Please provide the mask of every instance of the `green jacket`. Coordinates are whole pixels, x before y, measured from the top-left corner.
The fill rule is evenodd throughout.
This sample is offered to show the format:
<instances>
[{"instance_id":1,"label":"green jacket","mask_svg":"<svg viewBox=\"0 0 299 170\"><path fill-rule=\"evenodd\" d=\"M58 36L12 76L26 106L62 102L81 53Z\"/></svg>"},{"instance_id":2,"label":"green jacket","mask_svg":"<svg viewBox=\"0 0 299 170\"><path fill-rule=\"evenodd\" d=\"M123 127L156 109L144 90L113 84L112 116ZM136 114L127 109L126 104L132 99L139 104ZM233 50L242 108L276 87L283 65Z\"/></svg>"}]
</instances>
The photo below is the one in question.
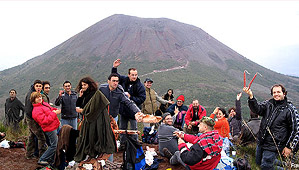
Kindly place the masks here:
<instances>
[{"instance_id":1,"label":"green jacket","mask_svg":"<svg viewBox=\"0 0 299 170\"><path fill-rule=\"evenodd\" d=\"M92 159L99 155L106 153L110 154L117 151L115 136L114 135L110 124L110 120L108 112L108 108L109 102L102 92L101 93L98 89L90 100L85 106L82 113L84 116L83 124L81 128L79 136L77 145L76 152L74 159L77 163L85 159L86 155L89 155Z\"/></svg>"}]
</instances>

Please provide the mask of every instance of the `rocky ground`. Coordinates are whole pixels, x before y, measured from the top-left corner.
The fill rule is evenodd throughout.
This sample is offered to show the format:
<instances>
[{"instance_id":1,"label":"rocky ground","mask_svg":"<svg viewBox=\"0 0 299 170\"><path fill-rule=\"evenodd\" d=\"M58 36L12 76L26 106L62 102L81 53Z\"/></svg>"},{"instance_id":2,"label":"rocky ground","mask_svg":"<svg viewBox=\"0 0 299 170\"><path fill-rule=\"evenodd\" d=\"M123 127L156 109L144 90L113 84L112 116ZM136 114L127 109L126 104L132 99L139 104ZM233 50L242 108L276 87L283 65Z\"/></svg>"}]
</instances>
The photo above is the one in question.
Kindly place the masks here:
<instances>
[{"instance_id":1,"label":"rocky ground","mask_svg":"<svg viewBox=\"0 0 299 170\"><path fill-rule=\"evenodd\" d=\"M0 170L35 170L36 168L41 167L41 166L37 164L37 159L26 160L25 155L25 149L21 148L16 148L8 149L0 148ZM163 160L159 165L159 169L164 170L168 169L166 168L170 168L173 170L180 170L185 169L181 166L171 166L167 158L164 158L160 156L158 156L159 159L163 159ZM122 163L123 157L123 152L119 152L114 154L114 162ZM159 155L158 149L158 145L148 144L143 144L143 148L145 151L146 146L148 146L152 148L155 148L158 155Z\"/></svg>"}]
</instances>

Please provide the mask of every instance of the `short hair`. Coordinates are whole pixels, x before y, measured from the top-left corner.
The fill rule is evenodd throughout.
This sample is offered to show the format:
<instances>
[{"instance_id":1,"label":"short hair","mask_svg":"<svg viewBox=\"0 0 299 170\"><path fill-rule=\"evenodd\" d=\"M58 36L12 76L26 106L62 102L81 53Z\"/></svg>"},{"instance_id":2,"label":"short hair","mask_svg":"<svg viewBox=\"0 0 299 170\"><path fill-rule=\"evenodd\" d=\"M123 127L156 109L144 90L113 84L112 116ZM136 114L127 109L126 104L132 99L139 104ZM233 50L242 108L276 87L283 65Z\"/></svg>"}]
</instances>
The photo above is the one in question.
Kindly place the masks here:
<instances>
[{"instance_id":1,"label":"short hair","mask_svg":"<svg viewBox=\"0 0 299 170\"><path fill-rule=\"evenodd\" d=\"M42 84L44 83L40 80L35 80L33 84L33 85L38 84Z\"/></svg>"},{"instance_id":2,"label":"short hair","mask_svg":"<svg viewBox=\"0 0 299 170\"><path fill-rule=\"evenodd\" d=\"M285 88L282 84L276 84L272 86L271 89L271 95L273 95L273 88L276 87L281 87L283 94L285 94L286 97L287 93L287 92Z\"/></svg>"},{"instance_id":3,"label":"short hair","mask_svg":"<svg viewBox=\"0 0 299 170\"><path fill-rule=\"evenodd\" d=\"M134 68L129 68L128 70L128 74L130 74L130 71L136 71L138 69Z\"/></svg>"},{"instance_id":4,"label":"short hair","mask_svg":"<svg viewBox=\"0 0 299 170\"><path fill-rule=\"evenodd\" d=\"M111 73L108 77L108 80L111 80L112 77L118 77L119 79L119 75L115 73Z\"/></svg>"},{"instance_id":5,"label":"short hair","mask_svg":"<svg viewBox=\"0 0 299 170\"><path fill-rule=\"evenodd\" d=\"M231 110L234 110L236 113L236 108L235 107L231 107L230 109L229 107L228 114L230 114Z\"/></svg>"},{"instance_id":6,"label":"short hair","mask_svg":"<svg viewBox=\"0 0 299 170\"><path fill-rule=\"evenodd\" d=\"M63 87L66 83L70 83L71 86L71 82L67 80L63 83Z\"/></svg>"},{"instance_id":7,"label":"short hair","mask_svg":"<svg viewBox=\"0 0 299 170\"><path fill-rule=\"evenodd\" d=\"M225 117L226 119L228 116L228 114L227 114L225 109L223 108L219 108L219 110L221 110Z\"/></svg>"},{"instance_id":8,"label":"short hair","mask_svg":"<svg viewBox=\"0 0 299 170\"><path fill-rule=\"evenodd\" d=\"M43 89L44 91L44 87L47 83L50 87L51 86L49 81L43 81L42 86L43 84Z\"/></svg>"},{"instance_id":9,"label":"short hair","mask_svg":"<svg viewBox=\"0 0 299 170\"><path fill-rule=\"evenodd\" d=\"M32 92L30 96L30 102L33 103L34 103L36 98L42 96L41 93L37 92Z\"/></svg>"},{"instance_id":10,"label":"short hair","mask_svg":"<svg viewBox=\"0 0 299 170\"><path fill-rule=\"evenodd\" d=\"M15 89L11 89L9 92L10 94L11 91L15 91L15 94L17 94L16 90Z\"/></svg>"}]
</instances>

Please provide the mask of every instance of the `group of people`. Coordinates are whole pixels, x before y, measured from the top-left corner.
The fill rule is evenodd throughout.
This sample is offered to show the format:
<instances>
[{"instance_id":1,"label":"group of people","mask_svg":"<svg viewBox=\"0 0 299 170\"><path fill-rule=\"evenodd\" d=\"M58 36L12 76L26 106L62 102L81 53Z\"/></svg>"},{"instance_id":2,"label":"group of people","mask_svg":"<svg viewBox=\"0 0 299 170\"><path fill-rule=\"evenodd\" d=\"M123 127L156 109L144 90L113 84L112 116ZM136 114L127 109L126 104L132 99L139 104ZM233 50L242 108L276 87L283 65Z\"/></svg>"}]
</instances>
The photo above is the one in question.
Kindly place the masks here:
<instances>
[{"instance_id":1,"label":"group of people","mask_svg":"<svg viewBox=\"0 0 299 170\"><path fill-rule=\"evenodd\" d=\"M186 113L184 127L184 132L172 123L179 119L169 112L162 115L163 121L158 130L159 146L159 150L162 156L170 158L170 164L181 164L187 169L195 170L200 169L214 169L217 165L221 157L220 153L223 147L223 139L226 138L245 145L253 142L257 142L256 157L256 163L260 166L262 170L277 169L284 169L281 164L277 165L277 156L280 155L290 159L291 153L295 154L298 150L299 144L299 115L295 107L286 99L287 92L284 86L280 84L274 84L271 88L272 99L261 102L257 101L252 92L247 86L242 89L248 96L248 103L250 110L251 119L247 123L242 119L241 112L241 105L240 100L242 93L238 94L236 100L236 106L229 109L227 114L224 108L216 107L209 117L206 116L205 109L198 104L198 100L193 101ZM178 110L180 101L174 109ZM192 143L190 148L185 142ZM260 121L259 116L263 116ZM177 115L178 111L174 114Z\"/></svg>"},{"instance_id":2,"label":"group of people","mask_svg":"<svg viewBox=\"0 0 299 170\"><path fill-rule=\"evenodd\" d=\"M273 169L274 161L279 153L286 157L290 156L291 152L296 153L298 149L299 133L299 115L295 107L286 98L287 92L282 85L274 85L271 89L272 99L262 102L258 102L249 88L245 86L242 91L249 95L248 102L251 112L251 120L247 123L242 120L240 99L243 93L238 94L235 102L236 106L229 109L227 114L224 108L216 107L211 115L207 116L206 109L200 105L198 100L194 99L189 106L184 105L185 95L179 95L174 102L173 90L169 89L162 98L151 88L154 80L147 78L141 83L136 68L129 68L127 76L121 75L116 71L122 60L118 59L114 63L106 84L98 85L91 77L85 77L80 80L75 91L72 91L72 84L68 80L63 83L64 90L60 90L55 102L55 106L61 106L60 110L49 105L50 82L46 81L35 80L25 98L25 107L16 97L16 90L10 90L10 97L6 101L5 108L6 122L16 127L25 114L29 129L26 157L30 159L39 156L38 164L45 165L54 163L54 157L58 141L57 130L64 125L69 125L74 129L78 129L78 117L83 117L83 124L77 144L78 151L75 156L75 161L81 161L86 155L96 156L102 152L111 153L116 152L115 143L108 146L88 152L83 150L92 146L83 146L88 141L88 137L96 138L89 133L100 133L102 126L110 127L110 120L115 120L121 130L127 130L130 122L130 130L137 130L137 122L141 122L145 114L162 115L162 122L158 129L159 147L160 154L169 158L171 164L181 163L187 169L212 169L216 167L220 159L220 153L222 149L223 139L226 137L234 141L239 141L243 144L257 141L256 162L263 169ZM114 140L112 131L105 130L107 140ZM125 136L120 134L121 150L124 146ZM102 120L98 120L98 114L103 115ZM95 132L91 131L91 127L96 128ZM61 113L61 120L56 116ZM190 148L186 142L193 144ZM137 141L139 136L133 135ZM109 159L113 161L113 154ZM258 115L263 117L261 121ZM89 134L87 138L82 136ZM46 148L46 138L48 142Z\"/></svg>"}]
</instances>

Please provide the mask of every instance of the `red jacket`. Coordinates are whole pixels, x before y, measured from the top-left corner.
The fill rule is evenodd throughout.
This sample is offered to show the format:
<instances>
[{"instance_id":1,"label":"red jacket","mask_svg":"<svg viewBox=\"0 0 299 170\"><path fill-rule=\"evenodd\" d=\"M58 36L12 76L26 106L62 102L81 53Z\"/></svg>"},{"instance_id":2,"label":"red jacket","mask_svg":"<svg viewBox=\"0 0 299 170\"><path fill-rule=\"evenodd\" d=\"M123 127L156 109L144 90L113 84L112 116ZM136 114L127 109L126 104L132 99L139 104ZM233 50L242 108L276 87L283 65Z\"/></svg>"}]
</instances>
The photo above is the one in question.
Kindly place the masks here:
<instances>
[{"instance_id":1,"label":"red jacket","mask_svg":"<svg viewBox=\"0 0 299 170\"><path fill-rule=\"evenodd\" d=\"M217 130L219 133L223 138L227 137L229 138L230 129L229 128L229 124L226 118L225 117L221 119L218 119L218 121L215 121L214 130ZM210 118L214 119L215 115L216 114L212 114L211 113Z\"/></svg>"},{"instance_id":2,"label":"red jacket","mask_svg":"<svg viewBox=\"0 0 299 170\"><path fill-rule=\"evenodd\" d=\"M192 170L213 170L218 164L221 158L221 154L220 153L222 149L223 141L218 132L219 131L211 131L206 133L205 133L198 137L193 135L185 134L184 136L184 140L193 144L189 149L186 144L187 143L183 143L178 146L178 147L181 153L181 158L191 169Z\"/></svg>"},{"instance_id":3,"label":"red jacket","mask_svg":"<svg viewBox=\"0 0 299 170\"><path fill-rule=\"evenodd\" d=\"M193 110L193 106L191 103L185 117L185 121L186 125L190 125L189 124L192 120L194 112ZM198 112L199 120L204 116L206 116L206 109L200 105L199 106L199 110ZM196 126L197 126L199 122L196 121Z\"/></svg>"},{"instance_id":4,"label":"red jacket","mask_svg":"<svg viewBox=\"0 0 299 170\"><path fill-rule=\"evenodd\" d=\"M33 119L39 124L44 132L50 132L57 129L59 127L60 123L60 122L56 114L52 111L57 109L52 107L47 103L46 102L42 102L42 103L33 104L33 108L32 115Z\"/></svg>"}]
</instances>

